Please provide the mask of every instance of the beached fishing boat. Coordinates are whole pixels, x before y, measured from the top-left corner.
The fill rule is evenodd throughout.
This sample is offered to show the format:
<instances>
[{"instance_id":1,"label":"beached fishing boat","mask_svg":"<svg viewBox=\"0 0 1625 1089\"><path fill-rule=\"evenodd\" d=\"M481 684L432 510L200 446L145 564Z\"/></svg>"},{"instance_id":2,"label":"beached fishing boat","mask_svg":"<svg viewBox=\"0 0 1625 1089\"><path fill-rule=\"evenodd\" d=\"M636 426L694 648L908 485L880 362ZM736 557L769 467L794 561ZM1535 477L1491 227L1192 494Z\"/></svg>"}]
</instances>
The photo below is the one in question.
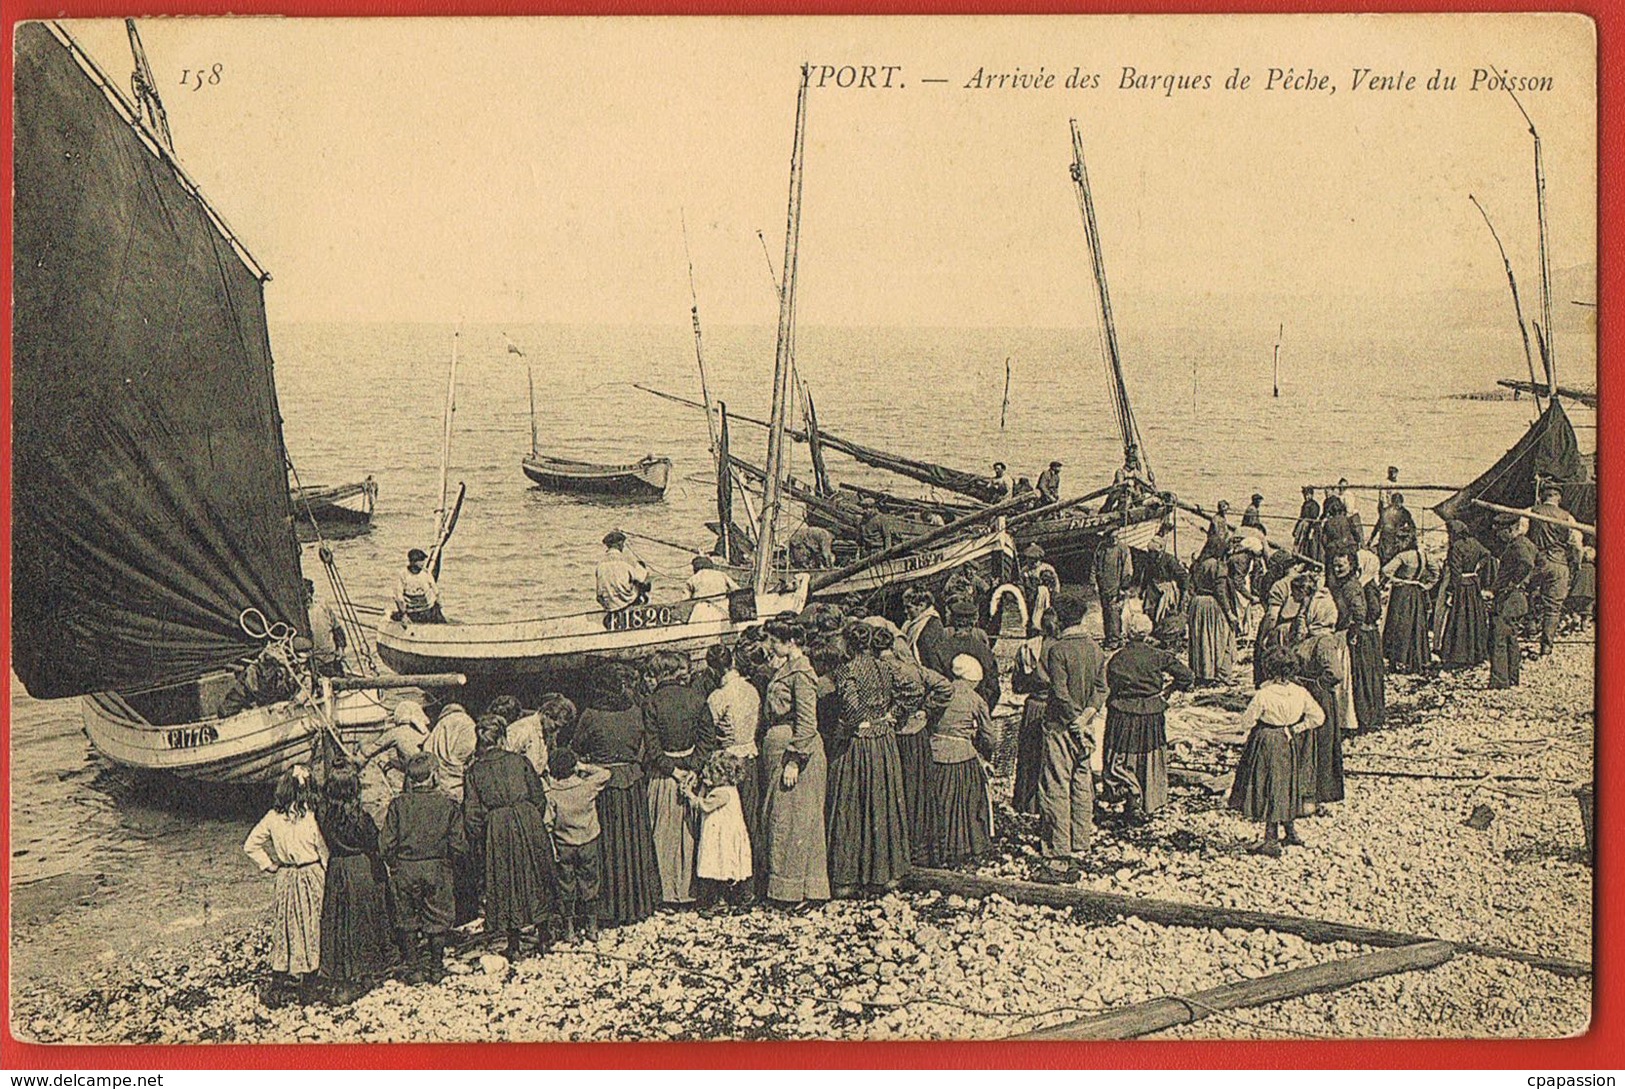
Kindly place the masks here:
<instances>
[{"instance_id":1,"label":"beached fishing boat","mask_svg":"<svg viewBox=\"0 0 1625 1089\"><path fill-rule=\"evenodd\" d=\"M672 465L670 458L648 455L636 462L620 465L606 465L550 456L532 452L522 459L522 469L526 477L544 490L576 494L616 496L626 498L661 498L665 493Z\"/></svg>"},{"instance_id":2,"label":"beached fishing boat","mask_svg":"<svg viewBox=\"0 0 1625 1089\"><path fill-rule=\"evenodd\" d=\"M316 484L291 487L290 497L295 513L297 531L300 541L307 543L322 537L330 539L352 537L369 531L378 492L377 482L369 475L361 482L329 486Z\"/></svg>"},{"instance_id":3,"label":"beached fishing boat","mask_svg":"<svg viewBox=\"0 0 1625 1089\"><path fill-rule=\"evenodd\" d=\"M13 527L13 665L29 694L40 699L83 697L86 731L97 750L118 763L211 780L263 780L310 756L321 738L350 743L379 728L386 715L375 690L306 684L301 694L222 715L241 704L238 667L309 632L262 290L267 276L178 164L150 77L134 81L143 101L133 104L58 24L35 22L16 28ZM131 23L138 72L150 72Z\"/></svg>"},{"instance_id":4,"label":"beached fishing boat","mask_svg":"<svg viewBox=\"0 0 1625 1089\"><path fill-rule=\"evenodd\" d=\"M784 410L794 333L795 245L799 227L807 78L803 70L798 98L787 226L787 259L775 364L774 396L757 556L750 587L715 597L632 605L618 610L589 609L569 614L516 621L426 624L390 619L377 630L377 649L384 662L398 671L448 671L464 674L481 693L499 687L533 693L542 684L571 688L585 671L600 663L640 659L660 650L687 653L698 661L708 647L735 641L742 632L782 612L799 612L807 601L808 579L778 579L770 566L785 471L783 452Z\"/></svg>"}]
</instances>

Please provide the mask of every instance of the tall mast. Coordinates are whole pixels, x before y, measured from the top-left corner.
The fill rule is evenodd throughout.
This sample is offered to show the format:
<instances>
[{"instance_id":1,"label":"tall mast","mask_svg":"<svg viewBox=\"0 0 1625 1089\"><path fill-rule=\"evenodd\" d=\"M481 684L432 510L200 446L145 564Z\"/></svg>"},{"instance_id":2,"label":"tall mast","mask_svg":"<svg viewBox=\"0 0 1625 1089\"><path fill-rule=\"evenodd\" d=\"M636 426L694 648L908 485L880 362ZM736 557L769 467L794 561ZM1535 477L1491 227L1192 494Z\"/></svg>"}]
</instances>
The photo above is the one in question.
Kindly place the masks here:
<instances>
[{"instance_id":1,"label":"tall mast","mask_svg":"<svg viewBox=\"0 0 1625 1089\"><path fill-rule=\"evenodd\" d=\"M1516 280L1510 260L1495 228L1486 211L1473 194L1469 194L1469 198L1483 218L1501 255L1511 291L1515 314L1530 375L1531 390L1535 403L1537 417L1544 411L1540 391L1540 387L1533 360L1528 329L1523 316Z\"/></svg>"},{"instance_id":2,"label":"tall mast","mask_svg":"<svg viewBox=\"0 0 1625 1089\"><path fill-rule=\"evenodd\" d=\"M1116 414L1124 447L1126 464L1133 451L1148 480L1154 484L1154 476L1137 428L1128 395L1111 306L1097 224L1078 122L1073 118L1071 125L1074 158L1071 171L1088 242L1104 330L1109 367L1111 371Z\"/></svg>"},{"instance_id":3,"label":"tall mast","mask_svg":"<svg viewBox=\"0 0 1625 1089\"><path fill-rule=\"evenodd\" d=\"M1281 341L1284 335L1284 323L1278 328L1278 336L1274 347L1273 370L1273 395L1276 399L1280 396L1279 375L1279 365L1281 345Z\"/></svg>"},{"instance_id":4,"label":"tall mast","mask_svg":"<svg viewBox=\"0 0 1625 1089\"><path fill-rule=\"evenodd\" d=\"M165 110L156 88L156 83L134 19L126 17L125 22L134 62L134 69L131 79L132 90L138 107L144 112L147 125L168 151L174 152L173 141Z\"/></svg>"},{"instance_id":5,"label":"tall mast","mask_svg":"<svg viewBox=\"0 0 1625 1089\"><path fill-rule=\"evenodd\" d=\"M443 433L439 480L439 504L437 511L439 518L437 537L443 536L450 513L448 502L448 487L449 465L455 406L455 395L460 333L460 328L453 331L451 354L443 423Z\"/></svg>"},{"instance_id":6,"label":"tall mast","mask_svg":"<svg viewBox=\"0 0 1625 1089\"><path fill-rule=\"evenodd\" d=\"M530 418L532 438L532 454L539 453L539 444L535 400L534 381L533 372L527 360L526 365L529 395Z\"/></svg>"},{"instance_id":7,"label":"tall mast","mask_svg":"<svg viewBox=\"0 0 1625 1089\"><path fill-rule=\"evenodd\" d=\"M1541 138L1529 114L1509 85L1503 80L1503 85L1524 119L1533 138L1541 287L1542 324L1536 329L1538 345L1547 377L1548 398L1555 398L1558 378L1553 341L1549 255L1545 195L1545 179Z\"/></svg>"},{"instance_id":8,"label":"tall mast","mask_svg":"<svg viewBox=\"0 0 1625 1089\"><path fill-rule=\"evenodd\" d=\"M801 211L803 150L809 69L803 65L798 93L790 175L782 286L766 469L767 474L755 560L754 587L757 593L765 592L772 564L774 533L781 503L784 433L788 399L791 391L790 374L794 341L797 258Z\"/></svg>"},{"instance_id":9,"label":"tall mast","mask_svg":"<svg viewBox=\"0 0 1625 1089\"><path fill-rule=\"evenodd\" d=\"M703 403L706 411L710 448L714 456L718 449L718 429L713 402L709 390L708 377L703 352L703 344L693 267L686 229L686 214L680 208L680 219L691 298L691 321ZM719 472L726 470L727 466L719 466Z\"/></svg>"}]
</instances>

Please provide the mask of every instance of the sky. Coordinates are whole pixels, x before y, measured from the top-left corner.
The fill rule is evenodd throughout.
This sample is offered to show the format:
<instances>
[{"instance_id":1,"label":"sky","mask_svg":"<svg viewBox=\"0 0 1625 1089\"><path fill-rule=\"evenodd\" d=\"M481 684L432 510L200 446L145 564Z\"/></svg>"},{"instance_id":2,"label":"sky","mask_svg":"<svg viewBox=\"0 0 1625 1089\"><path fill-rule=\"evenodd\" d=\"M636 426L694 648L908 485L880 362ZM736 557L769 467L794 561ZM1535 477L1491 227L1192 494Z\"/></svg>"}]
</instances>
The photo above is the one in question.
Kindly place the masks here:
<instances>
[{"instance_id":1,"label":"sky","mask_svg":"<svg viewBox=\"0 0 1625 1089\"><path fill-rule=\"evenodd\" d=\"M273 278L266 295L272 320L686 324L690 300L683 222L702 316L719 324L774 324L777 305L759 230L775 267L782 261L789 163L799 66L894 66L892 89L814 85L809 94L798 318L828 325L1063 326L1093 322L1088 257L1070 175L1070 118L1080 123L1113 298L1177 302L1278 295L1376 303L1428 296L1475 307L1506 294L1504 269L1469 193L1492 215L1528 297L1538 279L1532 138L1506 92L1469 89L1474 67L1550 79L1551 87L1519 94L1542 134L1553 270L1596 261L1596 56L1593 24L1579 15L1440 15L306 20L263 17L147 20L139 25L183 164ZM121 87L131 67L122 23L71 21L68 29ZM1414 91L1354 90L1354 69L1417 76ZM1210 76L1207 88L1122 87L1125 67L1142 76ZM968 87L975 75L1053 74L1053 87ZM1329 79L1330 90L1265 88L1270 67ZM182 87L182 74L219 65L219 82ZM1426 90L1436 70L1457 76L1456 92ZM1066 88L1073 70L1099 76L1098 87ZM1236 68L1253 79L1246 91L1223 87Z\"/></svg>"}]
</instances>

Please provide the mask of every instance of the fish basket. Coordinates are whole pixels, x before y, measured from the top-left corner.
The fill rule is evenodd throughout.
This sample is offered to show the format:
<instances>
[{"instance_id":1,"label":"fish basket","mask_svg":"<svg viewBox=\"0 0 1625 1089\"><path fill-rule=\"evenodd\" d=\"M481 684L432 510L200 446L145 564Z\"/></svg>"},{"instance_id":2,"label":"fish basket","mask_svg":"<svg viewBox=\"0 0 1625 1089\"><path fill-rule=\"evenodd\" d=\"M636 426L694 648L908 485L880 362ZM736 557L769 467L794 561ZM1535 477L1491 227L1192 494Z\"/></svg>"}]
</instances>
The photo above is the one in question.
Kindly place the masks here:
<instances>
[{"instance_id":1,"label":"fish basket","mask_svg":"<svg viewBox=\"0 0 1625 1089\"><path fill-rule=\"evenodd\" d=\"M1594 783L1586 783L1573 791L1578 803L1585 839L1585 853L1588 859L1594 857Z\"/></svg>"}]
</instances>

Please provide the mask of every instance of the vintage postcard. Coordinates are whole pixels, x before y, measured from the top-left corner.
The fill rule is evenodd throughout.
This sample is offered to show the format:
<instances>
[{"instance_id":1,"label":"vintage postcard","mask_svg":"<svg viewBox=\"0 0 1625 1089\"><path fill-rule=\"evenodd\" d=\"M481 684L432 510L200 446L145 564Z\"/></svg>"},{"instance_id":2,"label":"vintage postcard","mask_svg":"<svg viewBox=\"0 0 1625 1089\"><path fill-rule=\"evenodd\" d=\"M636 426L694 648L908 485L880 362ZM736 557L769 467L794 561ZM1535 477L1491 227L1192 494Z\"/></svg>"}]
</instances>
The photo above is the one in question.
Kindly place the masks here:
<instances>
[{"instance_id":1,"label":"vintage postcard","mask_svg":"<svg viewBox=\"0 0 1625 1089\"><path fill-rule=\"evenodd\" d=\"M1551 1038L1585 1033L1592 1016L1598 185L1597 30L1579 14L1211 17L178 19L29 21L14 27L10 1032L47 1044L761 1040Z\"/></svg>"}]
</instances>

